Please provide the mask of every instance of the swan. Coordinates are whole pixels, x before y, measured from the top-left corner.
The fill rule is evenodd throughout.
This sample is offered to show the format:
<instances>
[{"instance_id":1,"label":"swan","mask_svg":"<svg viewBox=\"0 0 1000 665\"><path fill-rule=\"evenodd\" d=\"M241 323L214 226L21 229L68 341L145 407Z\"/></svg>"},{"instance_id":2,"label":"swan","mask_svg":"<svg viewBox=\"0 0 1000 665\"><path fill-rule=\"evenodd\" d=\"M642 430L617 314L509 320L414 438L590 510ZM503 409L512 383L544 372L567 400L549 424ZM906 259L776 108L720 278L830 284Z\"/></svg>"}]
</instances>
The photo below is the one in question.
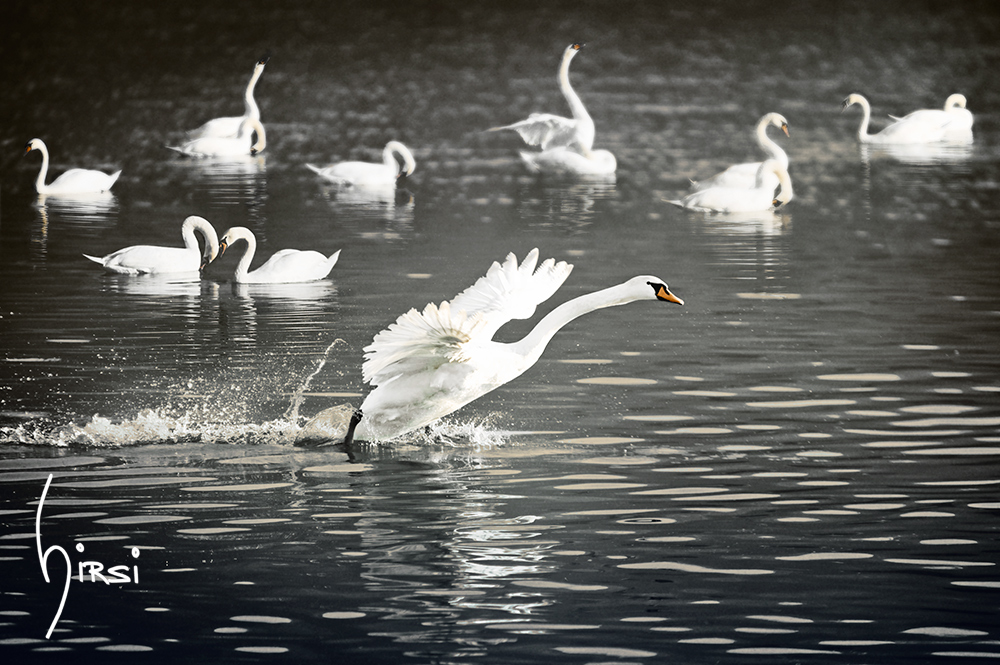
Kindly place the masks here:
<instances>
[{"instance_id":1,"label":"swan","mask_svg":"<svg viewBox=\"0 0 1000 665\"><path fill-rule=\"evenodd\" d=\"M883 144L898 144L931 143L944 139L945 129L940 123L919 118L909 119L904 118L897 120L876 134L867 134L871 115L870 103L860 94L851 94L842 102L842 111L855 104L860 105L863 111L863 117L857 133L858 140L862 143Z\"/></svg>"},{"instance_id":2,"label":"swan","mask_svg":"<svg viewBox=\"0 0 1000 665\"><path fill-rule=\"evenodd\" d=\"M692 182L692 191L699 191L716 187L743 188L752 188L756 186L757 173L762 162L735 164L724 171L704 180ZM785 135L789 137L787 121L783 116L777 113L768 113L759 120L755 130L755 136L759 146L767 154L767 158L775 160L787 170L789 162L787 155L781 147L769 138L766 131L768 126L778 127ZM773 191L779 184L777 177L772 173L767 173L765 182Z\"/></svg>"},{"instance_id":3,"label":"swan","mask_svg":"<svg viewBox=\"0 0 1000 665\"><path fill-rule=\"evenodd\" d=\"M672 200L667 202L687 209L720 212L750 212L765 211L789 203L793 197L792 184L787 170L776 160L767 160L760 165L757 173L755 186L751 188L716 187L695 192L679 200ZM776 177L780 185L780 192L775 196L775 189L768 184L769 176Z\"/></svg>"},{"instance_id":4,"label":"swan","mask_svg":"<svg viewBox=\"0 0 1000 665\"><path fill-rule=\"evenodd\" d=\"M945 125L947 133L959 133L971 131L973 124L973 115L966 107L967 101L964 95L955 93L949 96L945 102L943 110L933 109L925 109L914 111L901 118L889 115L893 120L906 121L926 121Z\"/></svg>"},{"instance_id":5,"label":"swan","mask_svg":"<svg viewBox=\"0 0 1000 665\"><path fill-rule=\"evenodd\" d=\"M616 163L612 154L606 150L592 151L595 134L595 125L581 100L572 87L569 80L569 64L583 45L574 42L565 49L558 74L559 84L572 112L572 119L551 114L533 113L526 119L509 125L491 128L488 132L512 129L518 132L528 145L540 145L542 152L532 158L526 157L531 153L521 153L522 158L532 170L545 172L590 174L609 174L615 171Z\"/></svg>"},{"instance_id":6,"label":"swan","mask_svg":"<svg viewBox=\"0 0 1000 665\"><path fill-rule=\"evenodd\" d=\"M216 258L218 250L218 237L214 228L206 219L193 215L186 218L182 224L181 232L184 243L184 248L143 245L137 245L124 248L100 258L84 254L86 258L102 265L108 272L133 275L191 272L196 272ZM205 240L204 256L199 250L196 232L201 233Z\"/></svg>"},{"instance_id":7,"label":"swan","mask_svg":"<svg viewBox=\"0 0 1000 665\"><path fill-rule=\"evenodd\" d=\"M244 96L244 116L222 117L208 121L198 128L187 133L190 139L207 138L235 138L239 132L243 120L247 118L260 119L260 112L253 95L256 84L269 60L269 56L265 55L256 63L253 74L247 86Z\"/></svg>"},{"instance_id":8,"label":"swan","mask_svg":"<svg viewBox=\"0 0 1000 665\"><path fill-rule=\"evenodd\" d=\"M40 151L42 158L41 166L35 184L37 194L48 195L98 193L109 191L123 171L119 170L109 175L97 170L71 168L47 185L45 181L49 165L49 155L47 147L40 138L33 138L25 144L25 155L34 150Z\"/></svg>"},{"instance_id":9,"label":"swan","mask_svg":"<svg viewBox=\"0 0 1000 665\"><path fill-rule=\"evenodd\" d=\"M382 186L395 185L399 178L411 176L415 168L415 162L412 154L406 146L397 141L389 141L382 152L383 164L352 161L342 162L321 168L311 164L305 164L308 168L324 178L340 185L355 186ZM394 156L397 152L404 161L404 167L402 171Z\"/></svg>"},{"instance_id":10,"label":"swan","mask_svg":"<svg viewBox=\"0 0 1000 665\"><path fill-rule=\"evenodd\" d=\"M263 125L257 120L253 118L244 118L241 123L236 138L228 138L210 137L191 140L178 147L166 146L170 149L188 157L228 157L253 156L263 151L266 145L266 136ZM252 139L255 131L258 139L256 143L252 144Z\"/></svg>"},{"instance_id":11,"label":"swan","mask_svg":"<svg viewBox=\"0 0 1000 665\"><path fill-rule=\"evenodd\" d=\"M228 247L241 240L246 241L247 247L236 268L233 279L238 283L271 284L307 282L323 279L328 276L339 258L340 250L327 257L317 251L288 249L281 250L272 255L265 263L253 271L247 272L256 251L256 239L252 231L245 227L232 227L224 233L219 243L218 257L223 256Z\"/></svg>"},{"instance_id":12,"label":"swan","mask_svg":"<svg viewBox=\"0 0 1000 665\"><path fill-rule=\"evenodd\" d=\"M637 276L621 284L572 299L549 312L520 342L502 343L491 340L498 329L510 320L531 318L537 305L551 297L567 278L574 266L550 258L538 265L538 249L531 250L520 264L512 252L502 264L494 262L486 275L449 302L430 303L420 312L413 308L380 333L364 350L363 379L374 387L352 418L344 442L349 444L353 438L370 441L387 441L429 424L521 375L536 363L550 340L562 327L582 315L598 309L644 299L683 304L660 278L648 275ZM316 431L316 424L336 418L343 420L344 405L320 412L302 431Z\"/></svg>"}]
</instances>

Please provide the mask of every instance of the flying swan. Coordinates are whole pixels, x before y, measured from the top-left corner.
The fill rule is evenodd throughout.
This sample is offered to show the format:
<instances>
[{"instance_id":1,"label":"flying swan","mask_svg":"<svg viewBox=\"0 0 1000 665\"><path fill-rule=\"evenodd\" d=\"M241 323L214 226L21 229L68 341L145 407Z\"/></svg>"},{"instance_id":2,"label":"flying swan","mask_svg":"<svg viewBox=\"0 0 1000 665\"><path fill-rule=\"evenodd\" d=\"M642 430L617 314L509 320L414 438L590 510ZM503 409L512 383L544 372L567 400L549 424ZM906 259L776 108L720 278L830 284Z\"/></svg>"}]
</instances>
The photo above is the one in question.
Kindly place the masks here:
<instances>
[{"instance_id":1,"label":"flying swan","mask_svg":"<svg viewBox=\"0 0 1000 665\"><path fill-rule=\"evenodd\" d=\"M867 134L871 115L871 108L869 102L862 96L858 94L851 94L842 103L842 111L855 104L862 106L863 116L857 134L859 142L870 144L908 144L931 143L941 141L945 135L945 126L939 122L920 117L899 119L876 134Z\"/></svg>"},{"instance_id":2,"label":"flying swan","mask_svg":"<svg viewBox=\"0 0 1000 665\"><path fill-rule=\"evenodd\" d=\"M253 95L256 84L269 60L269 56L265 54L256 64L251 78L247 86L244 96L244 116L220 117L208 121L198 128L187 133L190 139L207 138L236 138L242 123L246 118L260 119L260 112Z\"/></svg>"},{"instance_id":3,"label":"flying swan","mask_svg":"<svg viewBox=\"0 0 1000 665\"><path fill-rule=\"evenodd\" d=\"M762 162L735 164L724 171L704 180L692 182L692 191L699 191L716 187L743 188L752 188L756 186L757 174ZM755 130L755 135L758 145L767 155L767 159L775 160L787 170L789 162L787 155L781 147L769 138L766 131L768 126L778 127L785 135L789 137L787 121L783 116L777 113L768 113L759 120ZM773 173L766 173L765 183L773 191L779 184L778 178Z\"/></svg>"},{"instance_id":4,"label":"flying swan","mask_svg":"<svg viewBox=\"0 0 1000 665\"><path fill-rule=\"evenodd\" d=\"M225 232L219 243L218 256L224 255L228 247L241 240L246 241L247 247L237 265L233 278L236 283L271 284L306 282L321 280L328 276L339 258L340 250L327 257L319 252L311 250L284 249L275 253L262 265L253 271L247 272L256 252L256 239L252 231L245 227L232 227Z\"/></svg>"},{"instance_id":5,"label":"flying swan","mask_svg":"<svg viewBox=\"0 0 1000 665\"><path fill-rule=\"evenodd\" d=\"M25 155L34 150L40 151L42 158L41 166L35 183L35 187L38 194L47 195L63 195L101 193L109 191L121 174L121 169L109 175L96 170L73 168L65 172L48 185L45 181L49 165L49 154L45 143L39 138L33 138L25 144Z\"/></svg>"},{"instance_id":6,"label":"flying swan","mask_svg":"<svg viewBox=\"0 0 1000 665\"><path fill-rule=\"evenodd\" d=\"M323 178L342 186L382 187L396 184L399 178L411 176L415 168L415 162L412 154L406 146L397 141L389 141L382 152L383 164L354 161L342 162L321 168L309 163L305 165ZM402 171L393 154L399 154L405 163Z\"/></svg>"},{"instance_id":7,"label":"flying swan","mask_svg":"<svg viewBox=\"0 0 1000 665\"><path fill-rule=\"evenodd\" d=\"M579 97L570 85L569 76L569 64L583 44L571 44L564 52L558 75L560 87L571 109L573 119L549 114L533 113L526 119L510 125L491 128L489 132L512 129L518 132L527 144L541 146L541 153L521 152L520 156L530 170L537 172L588 175L612 175L616 169L616 161L612 153L606 150L592 150L595 134L594 123Z\"/></svg>"},{"instance_id":8,"label":"flying swan","mask_svg":"<svg viewBox=\"0 0 1000 665\"><path fill-rule=\"evenodd\" d=\"M912 121L924 121L941 124L945 127L947 133L961 133L971 131L973 124L973 115L966 107L967 101L964 95L955 93L949 96L945 102L943 110L933 109L925 109L914 111L901 118L889 115L893 120Z\"/></svg>"},{"instance_id":9,"label":"flying swan","mask_svg":"<svg viewBox=\"0 0 1000 665\"><path fill-rule=\"evenodd\" d=\"M108 272L133 275L196 272L216 258L218 250L218 237L214 228L205 218L191 215L185 219L180 230L184 243L184 248L144 245L137 245L124 248L100 258L84 254L86 258L102 265ZM202 234L205 241L204 253L200 252L195 232Z\"/></svg>"},{"instance_id":10,"label":"flying swan","mask_svg":"<svg viewBox=\"0 0 1000 665\"><path fill-rule=\"evenodd\" d=\"M303 432L332 432L328 425L341 428L338 437L346 431L345 444L355 439L384 442L432 423L515 378L534 365L553 336L565 325L582 315L601 308L647 299L684 305L660 278L648 275L637 276L621 284L572 299L549 312L522 341L510 343L493 342L494 333L510 320L531 318L538 304L552 296L569 275L573 266L550 258L538 265L538 249L531 250L520 265L512 252L502 264L494 262L484 277L450 301L428 305L420 312L413 308L380 333L365 350L362 379L374 387L357 411L352 411L349 424L343 422L344 405L323 411L305 425Z\"/></svg>"},{"instance_id":11,"label":"flying swan","mask_svg":"<svg viewBox=\"0 0 1000 665\"><path fill-rule=\"evenodd\" d=\"M266 134L263 126L258 119L250 118L243 118L235 138L208 137L191 140L179 147L167 146L168 148L188 157L232 157L253 156L263 151L266 146ZM251 143L255 132L257 136L257 143Z\"/></svg>"},{"instance_id":12,"label":"flying swan","mask_svg":"<svg viewBox=\"0 0 1000 665\"><path fill-rule=\"evenodd\" d=\"M793 199L791 179L786 169L776 160L767 160L761 164L757 171L755 186L749 189L740 187L717 187L694 192L679 200L666 201L683 208L702 211L734 213L743 212L762 212L785 205ZM780 192L775 196L775 188L769 184L772 177L776 179L780 185Z\"/></svg>"}]
</instances>

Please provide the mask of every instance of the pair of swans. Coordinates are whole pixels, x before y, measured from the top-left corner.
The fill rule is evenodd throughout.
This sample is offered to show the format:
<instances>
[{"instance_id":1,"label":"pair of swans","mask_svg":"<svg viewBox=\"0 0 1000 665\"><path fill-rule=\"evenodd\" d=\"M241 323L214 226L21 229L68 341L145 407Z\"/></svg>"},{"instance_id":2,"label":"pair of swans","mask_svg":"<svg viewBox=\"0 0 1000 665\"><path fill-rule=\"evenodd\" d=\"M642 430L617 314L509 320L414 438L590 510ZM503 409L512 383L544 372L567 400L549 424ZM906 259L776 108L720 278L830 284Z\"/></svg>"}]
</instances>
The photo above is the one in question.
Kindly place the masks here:
<instances>
[{"instance_id":1,"label":"pair of swans","mask_svg":"<svg viewBox=\"0 0 1000 665\"><path fill-rule=\"evenodd\" d=\"M762 212L777 208L790 202L793 197L792 183L787 170L778 160L769 159L760 164L755 175L754 186L749 188L744 187L722 186L705 189L692 193L680 200L671 200L667 202L683 208L700 211L730 213ZM775 195L775 187L771 184L775 179L781 188Z\"/></svg>"},{"instance_id":2,"label":"pair of swans","mask_svg":"<svg viewBox=\"0 0 1000 665\"><path fill-rule=\"evenodd\" d=\"M572 112L572 119L550 114L533 113L526 119L510 125L492 128L488 131L512 129L518 132L527 144L541 146L541 152L521 152L520 156L530 170L542 173L588 175L609 175L615 172L617 164L614 155L606 150L592 150L596 130L594 123L582 102L569 83L569 64L583 44L571 44L564 52L558 75L559 84Z\"/></svg>"},{"instance_id":3,"label":"pair of swans","mask_svg":"<svg viewBox=\"0 0 1000 665\"><path fill-rule=\"evenodd\" d=\"M121 174L121 170L108 174L96 170L73 168L63 173L49 184L45 183L50 161L48 149L44 142L39 138L33 138L25 144L25 155L32 151L39 151L42 156L41 166L35 184L36 192L41 195L69 195L103 193L109 191Z\"/></svg>"},{"instance_id":4,"label":"pair of swans","mask_svg":"<svg viewBox=\"0 0 1000 665\"><path fill-rule=\"evenodd\" d=\"M244 93L244 116L221 117L209 120L198 128L187 133L189 139L214 138L236 138L245 119L250 118L260 121L260 111L254 98L254 91L256 84L269 60L269 56L265 55L256 63L252 76Z\"/></svg>"},{"instance_id":5,"label":"pair of swans","mask_svg":"<svg viewBox=\"0 0 1000 665\"><path fill-rule=\"evenodd\" d=\"M374 337L373 342L364 349L363 380L374 387L357 412L340 405L323 411L304 426L302 439L316 438L376 441L390 440L425 426L521 375L537 361L553 336L567 323L597 309L645 300L683 304L662 279L649 275L637 276L621 284L572 299L548 313L523 340L511 343L494 342L493 335L510 320L531 318L537 305L551 297L567 278L574 266L551 258L538 265L539 250L533 249L520 264L513 253L501 264L495 261L485 276L450 301L428 305L421 311L412 309Z\"/></svg>"},{"instance_id":6,"label":"pair of swans","mask_svg":"<svg viewBox=\"0 0 1000 665\"><path fill-rule=\"evenodd\" d=\"M379 187L395 186L399 179L410 176L415 168L415 161L412 154L406 146L397 141L390 141L385 147L382 154L383 160L382 164L353 161L341 162L325 167L318 167L312 164L305 164L308 168L323 178L340 186ZM404 162L402 170L394 155L398 153Z\"/></svg>"},{"instance_id":7,"label":"pair of swans","mask_svg":"<svg viewBox=\"0 0 1000 665\"><path fill-rule=\"evenodd\" d=\"M948 99L943 110L925 109L916 111L901 118L890 116L894 122L876 134L869 134L868 130L871 116L871 108L867 99L858 94L851 94L842 102L842 111L853 105L859 105L862 109L863 115L857 134L858 141L865 144L888 145L934 143L947 140L949 136L969 132L973 123L972 114L965 107L966 101L963 95L952 95Z\"/></svg>"},{"instance_id":8,"label":"pair of swans","mask_svg":"<svg viewBox=\"0 0 1000 665\"><path fill-rule=\"evenodd\" d=\"M235 137L204 137L191 140L180 146L166 146L170 149L189 157L229 158L253 156L263 151L266 146L266 134L263 126L258 119L251 117L240 118L239 128ZM257 137L257 142L253 142L254 133Z\"/></svg>"}]
</instances>

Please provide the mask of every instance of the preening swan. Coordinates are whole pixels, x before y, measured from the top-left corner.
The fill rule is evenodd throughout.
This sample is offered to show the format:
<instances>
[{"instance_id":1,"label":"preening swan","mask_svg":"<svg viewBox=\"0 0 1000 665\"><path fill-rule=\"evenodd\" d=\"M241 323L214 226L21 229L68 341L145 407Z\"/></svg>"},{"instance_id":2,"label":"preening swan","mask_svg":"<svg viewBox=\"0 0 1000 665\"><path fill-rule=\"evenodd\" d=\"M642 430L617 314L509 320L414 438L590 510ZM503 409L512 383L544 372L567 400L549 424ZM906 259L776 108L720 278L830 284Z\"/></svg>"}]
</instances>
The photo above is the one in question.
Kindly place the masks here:
<instances>
[{"instance_id":1,"label":"preening swan","mask_svg":"<svg viewBox=\"0 0 1000 665\"><path fill-rule=\"evenodd\" d=\"M208 121L198 128L187 133L190 139L207 138L235 138L240 130L241 123L247 118L260 119L260 112L253 95L256 84L269 60L269 56L265 54L256 64L251 78L247 86L244 96L244 116L221 117Z\"/></svg>"},{"instance_id":2,"label":"preening swan","mask_svg":"<svg viewBox=\"0 0 1000 665\"><path fill-rule=\"evenodd\" d=\"M776 160L767 160L758 168L755 186L749 189L740 187L716 187L695 192L679 200L672 200L667 202L687 209L720 212L752 212L765 211L786 204L792 200L793 194L791 179L786 169ZM775 196L775 189L769 183L769 176L776 178L780 185L780 192Z\"/></svg>"},{"instance_id":3,"label":"preening swan","mask_svg":"<svg viewBox=\"0 0 1000 665\"><path fill-rule=\"evenodd\" d=\"M851 94L842 102L842 111L855 104L861 105L863 116L857 134L860 143L883 144L931 143L943 140L945 133L945 127L939 122L918 118L909 119L905 118L896 121L874 135L868 134L868 130L871 114L871 108L869 102L862 96L858 94Z\"/></svg>"},{"instance_id":4,"label":"preening swan","mask_svg":"<svg viewBox=\"0 0 1000 665\"><path fill-rule=\"evenodd\" d=\"M277 252L262 265L252 272L247 272L256 252L256 239L252 231L245 227L232 227L225 232L219 243L218 257L224 255L229 246L241 240L246 241L247 247L238 264L233 277L236 283L273 284L315 281L327 277L339 258L340 250L327 257L317 251L309 250L284 249Z\"/></svg>"},{"instance_id":5,"label":"preening swan","mask_svg":"<svg viewBox=\"0 0 1000 665\"><path fill-rule=\"evenodd\" d=\"M945 127L946 134L962 133L970 131L973 125L973 114L966 108L967 100L963 94L952 94L947 99L942 110L932 109L925 109L914 111L900 119L890 115L894 120L909 121L925 121L940 124Z\"/></svg>"},{"instance_id":6,"label":"preening swan","mask_svg":"<svg viewBox=\"0 0 1000 665\"><path fill-rule=\"evenodd\" d=\"M520 154L529 167L537 171L561 173L576 173L587 175L615 173L616 162L612 154L605 150L592 150L595 134L594 123L582 102L569 83L569 64L583 44L571 44L564 52L558 75L560 87L571 109L572 119L550 114L533 113L527 119L510 125L491 128L489 131L512 129L518 132L528 145L539 145L543 151L529 159L530 152Z\"/></svg>"},{"instance_id":7,"label":"preening swan","mask_svg":"<svg viewBox=\"0 0 1000 665\"><path fill-rule=\"evenodd\" d=\"M354 161L342 162L322 168L311 164L306 164L307 167L322 177L339 185L358 186L380 186L395 185L399 178L411 175L415 168L415 162L412 154L406 146L397 141L390 141L383 150L383 164ZM402 171L393 154L399 154L405 163Z\"/></svg>"},{"instance_id":8,"label":"preening swan","mask_svg":"<svg viewBox=\"0 0 1000 665\"><path fill-rule=\"evenodd\" d=\"M24 155L36 149L42 156L41 166L35 183L35 187L38 194L50 195L96 193L109 191L121 174L121 169L109 175L96 170L73 168L65 172L48 185L45 181L49 165L49 153L45 144L40 138L34 138L26 143Z\"/></svg>"},{"instance_id":9,"label":"preening swan","mask_svg":"<svg viewBox=\"0 0 1000 665\"><path fill-rule=\"evenodd\" d=\"M102 265L109 272L132 275L195 272L216 258L219 240L214 227L204 218L197 216L189 216L184 221L181 228L184 248L143 245L132 246L124 248L100 258L84 254L86 258ZM196 231L204 237L205 245L203 254L199 250Z\"/></svg>"},{"instance_id":10,"label":"preening swan","mask_svg":"<svg viewBox=\"0 0 1000 665\"><path fill-rule=\"evenodd\" d=\"M756 186L758 172L762 162L735 164L724 171L704 180L692 182L692 191L699 191L716 187L741 188L751 188ZM767 154L767 158L777 161L783 168L788 169L788 157L784 150L767 136L767 127L772 125L781 129L789 137L787 122L783 116L777 113L768 113L759 120L755 130L755 137L760 148ZM766 173L765 184L771 187L772 192L780 183L773 173Z\"/></svg>"},{"instance_id":11,"label":"preening swan","mask_svg":"<svg viewBox=\"0 0 1000 665\"><path fill-rule=\"evenodd\" d=\"M170 149L190 157L232 157L253 156L263 151L266 145L266 135L263 125L255 118L244 118L241 123L236 138L221 138L215 137L201 138L190 141L179 147L166 146ZM257 136L257 143L251 143L255 132Z\"/></svg>"},{"instance_id":12,"label":"preening swan","mask_svg":"<svg viewBox=\"0 0 1000 665\"><path fill-rule=\"evenodd\" d=\"M363 380L374 386L350 424L344 441L354 438L371 441L385 441L423 427L521 375L537 361L552 337L564 326L585 313L642 299L683 304L660 278L648 275L635 277L622 284L575 298L550 311L521 342L502 343L491 340L498 329L510 320L531 318L537 305L551 297L571 273L572 265L549 258L537 266L539 250L533 249L519 266L516 256L510 254L502 265L495 261L484 277L449 302L428 305L420 312L413 308L376 336L365 350ZM322 412L307 425L303 431L322 431L323 423L343 419L344 407L335 407Z\"/></svg>"}]
</instances>

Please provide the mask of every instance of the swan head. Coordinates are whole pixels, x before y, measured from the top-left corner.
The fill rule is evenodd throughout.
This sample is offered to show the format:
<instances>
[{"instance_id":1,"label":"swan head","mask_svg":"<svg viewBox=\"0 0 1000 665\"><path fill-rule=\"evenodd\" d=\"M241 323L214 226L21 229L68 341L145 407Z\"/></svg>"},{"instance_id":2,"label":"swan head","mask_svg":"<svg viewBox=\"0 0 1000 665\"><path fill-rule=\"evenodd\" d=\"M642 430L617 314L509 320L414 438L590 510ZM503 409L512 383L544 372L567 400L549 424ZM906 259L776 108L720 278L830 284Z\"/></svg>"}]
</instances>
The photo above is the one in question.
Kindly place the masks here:
<instances>
[{"instance_id":1,"label":"swan head","mask_svg":"<svg viewBox=\"0 0 1000 665\"><path fill-rule=\"evenodd\" d=\"M571 60L579 51L584 45L583 43L573 43L568 46L564 52L564 56L567 60Z\"/></svg>"},{"instance_id":2,"label":"swan head","mask_svg":"<svg viewBox=\"0 0 1000 665\"><path fill-rule=\"evenodd\" d=\"M44 144L42 140L38 138L34 138L25 143L25 150L24 154L26 154L33 150L40 150L44 148Z\"/></svg>"},{"instance_id":3,"label":"swan head","mask_svg":"<svg viewBox=\"0 0 1000 665\"><path fill-rule=\"evenodd\" d=\"M270 57L270 53L265 53L258 61L256 67L263 67L267 65L269 61Z\"/></svg>"},{"instance_id":4,"label":"swan head","mask_svg":"<svg viewBox=\"0 0 1000 665\"><path fill-rule=\"evenodd\" d=\"M852 93L842 102L841 109L842 112L852 105L857 104L863 107L867 105L867 101L861 94Z\"/></svg>"},{"instance_id":5,"label":"swan head","mask_svg":"<svg viewBox=\"0 0 1000 665\"><path fill-rule=\"evenodd\" d=\"M230 245L234 244L240 240L245 240L249 244L253 243L255 247L255 237L250 229L243 227L230 227L223 235L219 242L217 258L221 258L224 254Z\"/></svg>"},{"instance_id":6,"label":"swan head","mask_svg":"<svg viewBox=\"0 0 1000 665\"><path fill-rule=\"evenodd\" d=\"M789 135L787 120L780 113L769 113L765 118L769 124L779 128L788 138Z\"/></svg>"},{"instance_id":7,"label":"swan head","mask_svg":"<svg viewBox=\"0 0 1000 665\"><path fill-rule=\"evenodd\" d=\"M763 179L766 174L772 173L778 178L780 185L780 189L779 193L772 201L772 207L777 208L790 202L793 197L793 193L791 180L787 170L781 163L774 159L770 159L763 162L757 172L757 186L761 188L764 184Z\"/></svg>"},{"instance_id":8,"label":"swan head","mask_svg":"<svg viewBox=\"0 0 1000 665\"><path fill-rule=\"evenodd\" d=\"M664 280L651 275L641 275L632 278L623 284L626 295L622 302L638 300L653 300L683 305L684 301L672 293Z\"/></svg>"},{"instance_id":9,"label":"swan head","mask_svg":"<svg viewBox=\"0 0 1000 665\"><path fill-rule=\"evenodd\" d=\"M966 108L967 101L964 95L955 93L949 96L946 101L944 107L946 111L952 108Z\"/></svg>"}]
</instances>

